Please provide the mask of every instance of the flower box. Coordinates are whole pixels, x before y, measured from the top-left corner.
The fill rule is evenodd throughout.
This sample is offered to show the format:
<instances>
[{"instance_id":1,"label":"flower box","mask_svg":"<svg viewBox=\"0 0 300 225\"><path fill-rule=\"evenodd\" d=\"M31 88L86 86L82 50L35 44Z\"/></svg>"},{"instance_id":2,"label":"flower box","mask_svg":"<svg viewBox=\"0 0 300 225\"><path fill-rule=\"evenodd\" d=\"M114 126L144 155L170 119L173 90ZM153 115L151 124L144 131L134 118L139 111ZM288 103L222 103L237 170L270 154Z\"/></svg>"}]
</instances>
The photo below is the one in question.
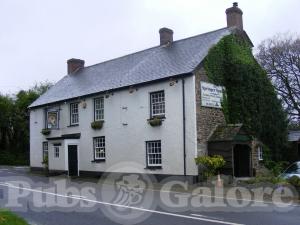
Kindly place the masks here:
<instances>
[{"instance_id":1,"label":"flower box","mask_svg":"<svg viewBox=\"0 0 300 225\"><path fill-rule=\"evenodd\" d=\"M51 130L46 128L44 129L42 129L41 133L44 135L49 135L51 132Z\"/></svg>"},{"instance_id":2,"label":"flower box","mask_svg":"<svg viewBox=\"0 0 300 225\"><path fill-rule=\"evenodd\" d=\"M162 118L154 117L155 118L148 119L148 123L152 126L154 127L157 126L161 126L162 124L163 119Z\"/></svg>"},{"instance_id":3,"label":"flower box","mask_svg":"<svg viewBox=\"0 0 300 225\"><path fill-rule=\"evenodd\" d=\"M94 129L98 130L102 128L103 126L104 121L95 121L91 123L91 128Z\"/></svg>"}]
</instances>

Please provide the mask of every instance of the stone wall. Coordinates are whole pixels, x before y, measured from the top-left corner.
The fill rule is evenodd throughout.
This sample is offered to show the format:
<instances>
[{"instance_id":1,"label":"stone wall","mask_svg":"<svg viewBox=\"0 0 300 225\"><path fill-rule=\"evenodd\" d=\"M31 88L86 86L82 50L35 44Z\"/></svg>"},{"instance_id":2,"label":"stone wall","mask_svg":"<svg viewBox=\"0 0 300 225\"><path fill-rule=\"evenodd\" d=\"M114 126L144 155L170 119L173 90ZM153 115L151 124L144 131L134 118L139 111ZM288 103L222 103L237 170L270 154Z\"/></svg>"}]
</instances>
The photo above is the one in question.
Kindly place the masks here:
<instances>
[{"instance_id":1,"label":"stone wall","mask_svg":"<svg viewBox=\"0 0 300 225\"><path fill-rule=\"evenodd\" d=\"M210 135L214 130L217 125L221 124L225 124L225 119L223 113L221 109L214 108L204 107L201 106L201 95L200 82L202 81L209 82L204 69L205 68L201 67L195 72L195 80L196 102L196 110L197 132L197 147L198 155L202 155L207 154L207 142Z\"/></svg>"},{"instance_id":2,"label":"stone wall","mask_svg":"<svg viewBox=\"0 0 300 225\"><path fill-rule=\"evenodd\" d=\"M262 146L262 143L258 140L254 138L254 139L251 143L251 155L252 167L254 170L256 175L257 175L264 172L265 168L263 165L262 161L259 160L258 155L258 146Z\"/></svg>"}]
</instances>

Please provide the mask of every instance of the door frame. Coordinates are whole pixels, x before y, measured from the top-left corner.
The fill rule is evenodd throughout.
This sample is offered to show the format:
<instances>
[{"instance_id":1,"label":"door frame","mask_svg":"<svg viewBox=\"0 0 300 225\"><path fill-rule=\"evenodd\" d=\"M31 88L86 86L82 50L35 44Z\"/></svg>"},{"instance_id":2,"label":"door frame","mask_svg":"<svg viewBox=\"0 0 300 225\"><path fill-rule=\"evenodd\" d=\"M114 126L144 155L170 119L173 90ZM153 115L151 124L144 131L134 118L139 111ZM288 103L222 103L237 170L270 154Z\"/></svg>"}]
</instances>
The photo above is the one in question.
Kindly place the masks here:
<instances>
[{"instance_id":1,"label":"door frame","mask_svg":"<svg viewBox=\"0 0 300 225\"><path fill-rule=\"evenodd\" d=\"M79 149L79 140L77 139L69 139L65 140L65 168L68 173L68 177L69 175L69 163L68 146L71 145L76 145L77 147L77 168L78 168L77 172L77 176L79 176L80 166Z\"/></svg>"}]
</instances>

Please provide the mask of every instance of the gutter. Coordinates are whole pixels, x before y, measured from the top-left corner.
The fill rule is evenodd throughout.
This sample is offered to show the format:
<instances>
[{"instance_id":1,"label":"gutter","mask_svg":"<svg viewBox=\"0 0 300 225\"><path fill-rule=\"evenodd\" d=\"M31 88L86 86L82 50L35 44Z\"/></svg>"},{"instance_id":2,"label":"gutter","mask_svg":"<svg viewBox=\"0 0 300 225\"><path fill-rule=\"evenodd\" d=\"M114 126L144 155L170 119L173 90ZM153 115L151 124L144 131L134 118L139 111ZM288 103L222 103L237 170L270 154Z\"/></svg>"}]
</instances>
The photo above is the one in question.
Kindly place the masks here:
<instances>
[{"instance_id":1,"label":"gutter","mask_svg":"<svg viewBox=\"0 0 300 225\"><path fill-rule=\"evenodd\" d=\"M186 176L186 123L185 102L185 81L183 77L182 80L182 95L183 117L183 157L184 169L183 167L184 171L184 176Z\"/></svg>"},{"instance_id":2,"label":"gutter","mask_svg":"<svg viewBox=\"0 0 300 225\"><path fill-rule=\"evenodd\" d=\"M170 76L162 78L155 80L147 81L135 84L119 87L114 88L97 92L92 93L74 97L63 99L47 103L31 106L34 102L30 105L27 108L30 110L36 109L38 108L51 106L56 105L61 103L70 102L70 101L82 99L95 96L102 94L115 92L118 91L123 90L132 86L135 87L141 87L169 80L173 78L174 79L179 79L185 76L190 76L194 74L191 72L186 72L188 73L184 73ZM44 92L43 96L45 94Z\"/></svg>"}]
</instances>

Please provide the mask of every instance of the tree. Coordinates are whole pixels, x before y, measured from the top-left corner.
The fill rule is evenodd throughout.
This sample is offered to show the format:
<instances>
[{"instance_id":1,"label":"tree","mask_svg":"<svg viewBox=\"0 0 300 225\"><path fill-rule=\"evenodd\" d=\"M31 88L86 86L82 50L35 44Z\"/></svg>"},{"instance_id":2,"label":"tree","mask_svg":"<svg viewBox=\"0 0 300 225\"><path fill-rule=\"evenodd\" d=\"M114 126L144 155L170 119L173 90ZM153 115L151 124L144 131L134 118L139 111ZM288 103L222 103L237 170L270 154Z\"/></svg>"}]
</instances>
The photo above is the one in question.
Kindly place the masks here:
<instances>
[{"instance_id":1,"label":"tree","mask_svg":"<svg viewBox=\"0 0 300 225\"><path fill-rule=\"evenodd\" d=\"M295 121L299 123L300 119L300 37L294 37L287 35L280 34L273 37L273 38L263 41L258 47L259 52L256 56L259 62L266 71L269 78L272 82L278 94L282 100L285 108L288 114L291 121Z\"/></svg>"},{"instance_id":2,"label":"tree","mask_svg":"<svg viewBox=\"0 0 300 225\"><path fill-rule=\"evenodd\" d=\"M28 162L29 158L29 113L28 106L34 101L42 94L53 85L49 82L45 82L43 83L37 84L32 88L28 90L21 90L12 98L8 96L0 96L0 164L5 164L24 163Z\"/></svg>"},{"instance_id":3,"label":"tree","mask_svg":"<svg viewBox=\"0 0 300 225\"><path fill-rule=\"evenodd\" d=\"M229 35L220 40L215 46L210 49L205 61L205 69L210 80L214 83L225 87L226 93L226 97L222 104L223 112L228 123L243 123L246 129L257 137L272 150L272 159L279 160L284 156L283 152L286 146L287 134L287 120L286 115L272 85L265 72L257 62L252 54L252 50L248 43L243 40L238 36L233 35Z\"/></svg>"},{"instance_id":4,"label":"tree","mask_svg":"<svg viewBox=\"0 0 300 225\"><path fill-rule=\"evenodd\" d=\"M8 96L0 95L0 152L5 150L8 148L12 138L13 132L13 128L11 118L12 113L13 115L13 99Z\"/></svg>"}]
</instances>

